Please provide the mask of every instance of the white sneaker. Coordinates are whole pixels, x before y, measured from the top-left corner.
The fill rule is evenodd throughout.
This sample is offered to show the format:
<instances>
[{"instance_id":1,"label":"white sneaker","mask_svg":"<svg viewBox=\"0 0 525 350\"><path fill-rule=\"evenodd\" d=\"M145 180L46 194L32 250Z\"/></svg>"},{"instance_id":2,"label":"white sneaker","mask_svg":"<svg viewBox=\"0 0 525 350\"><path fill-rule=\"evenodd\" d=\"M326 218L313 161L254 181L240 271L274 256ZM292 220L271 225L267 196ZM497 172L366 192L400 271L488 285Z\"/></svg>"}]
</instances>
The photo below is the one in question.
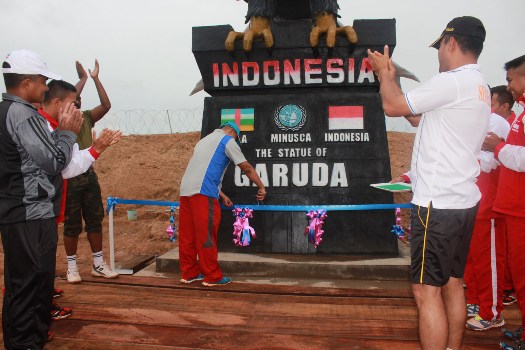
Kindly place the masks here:
<instances>
[{"instance_id":1,"label":"white sneaker","mask_svg":"<svg viewBox=\"0 0 525 350\"><path fill-rule=\"evenodd\" d=\"M104 260L102 264L101 265L97 267L93 266L93 268L91 272L91 275L95 277L102 277L110 279L116 278L119 276L117 272L112 271L105 261Z\"/></svg>"},{"instance_id":2,"label":"white sneaker","mask_svg":"<svg viewBox=\"0 0 525 350\"><path fill-rule=\"evenodd\" d=\"M81 278L79 274L78 268L74 267L76 268L69 269L68 267L67 274L67 279L68 283L77 284L82 282Z\"/></svg>"}]
</instances>

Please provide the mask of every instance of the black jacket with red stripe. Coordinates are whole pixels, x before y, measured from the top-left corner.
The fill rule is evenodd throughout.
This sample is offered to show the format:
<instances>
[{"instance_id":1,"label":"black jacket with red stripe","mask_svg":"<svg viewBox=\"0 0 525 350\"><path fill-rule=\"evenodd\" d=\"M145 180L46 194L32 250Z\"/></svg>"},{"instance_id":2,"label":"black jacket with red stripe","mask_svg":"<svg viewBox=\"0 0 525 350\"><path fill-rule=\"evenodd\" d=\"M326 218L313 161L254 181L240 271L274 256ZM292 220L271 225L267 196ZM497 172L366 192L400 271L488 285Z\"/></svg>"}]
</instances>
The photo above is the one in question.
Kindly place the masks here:
<instances>
[{"instance_id":1,"label":"black jacket with red stripe","mask_svg":"<svg viewBox=\"0 0 525 350\"><path fill-rule=\"evenodd\" d=\"M51 134L44 119L31 104L16 96L8 93L4 93L0 105L0 224L10 224L33 220L56 218L60 202L62 177L61 172L69 163L76 136L73 132L58 130Z\"/></svg>"}]
</instances>

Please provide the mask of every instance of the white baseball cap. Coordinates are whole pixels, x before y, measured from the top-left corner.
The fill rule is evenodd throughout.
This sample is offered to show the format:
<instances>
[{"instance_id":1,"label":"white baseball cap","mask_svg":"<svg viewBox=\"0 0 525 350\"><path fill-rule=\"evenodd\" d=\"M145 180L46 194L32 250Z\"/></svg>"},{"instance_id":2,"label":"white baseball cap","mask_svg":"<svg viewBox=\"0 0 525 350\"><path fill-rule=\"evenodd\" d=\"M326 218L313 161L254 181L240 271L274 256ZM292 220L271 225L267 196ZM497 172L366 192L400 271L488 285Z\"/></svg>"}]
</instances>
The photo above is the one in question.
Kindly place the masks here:
<instances>
[{"instance_id":1,"label":"white baseball cap","mask_svg":"<svg viewBox=\"0 0 525 350\"><path fill-rule=\"evenodd\" d=\"M48 70L47 65L38 54L28 50L23 49L10 52L6 57L3 65L2 72L5 73L26 74L31 75L42 75L50 79L61 80L61 76L53 73ZM3 68L6 66L5 62L10 68Z\"/></svg>"}]
</instances>

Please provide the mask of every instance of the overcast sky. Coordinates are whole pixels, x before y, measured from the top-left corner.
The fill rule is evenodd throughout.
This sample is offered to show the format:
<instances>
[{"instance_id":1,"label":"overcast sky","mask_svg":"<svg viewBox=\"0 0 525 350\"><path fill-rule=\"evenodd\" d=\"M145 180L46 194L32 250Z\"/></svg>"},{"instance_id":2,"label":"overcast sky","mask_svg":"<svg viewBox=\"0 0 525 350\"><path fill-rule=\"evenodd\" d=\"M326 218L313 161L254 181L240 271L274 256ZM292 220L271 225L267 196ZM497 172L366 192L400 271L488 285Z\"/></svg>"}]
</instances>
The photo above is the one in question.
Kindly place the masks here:
<instances>
[{"instance_id":1,"label":"overcast sky","mask_svg":"<svg viewBox=\"0 0 525 350\"><path fill-rule=\"evenodd\" d=\"M113 111L127 109L150 109L154 110L199 108L203 106L204 91L189 98L189 93L200 77L191 49L191 27L230 24L238 31L243 31L247 6L244 1L226 0L152 0L148 1L122 0L0 0L0 54L3 59L10 50L25 48L37 52L46 60L51 71L61 74L66 81L76 83L75 60L81 61L86 68L92 68L95 57L101 62L100 76L113 104ZM342 23L351 25L354 19L397 18L397 45L393 58L401 65L411 70L423 81L437 73L437 51L428 47L438 36L451 18L466 15L476 16L483 21L487 30L487 39L480 60L487 82L492 86L506 83L503 63L525 53L525 0L383 0L367 1L339 0ZM93 84L89 81L84 94L84 106L91 106L99 102ZM408 82L403 87L408 90L416 85ZM2 81L1 91L6 91Z\"/></svg>"}]
</instances>

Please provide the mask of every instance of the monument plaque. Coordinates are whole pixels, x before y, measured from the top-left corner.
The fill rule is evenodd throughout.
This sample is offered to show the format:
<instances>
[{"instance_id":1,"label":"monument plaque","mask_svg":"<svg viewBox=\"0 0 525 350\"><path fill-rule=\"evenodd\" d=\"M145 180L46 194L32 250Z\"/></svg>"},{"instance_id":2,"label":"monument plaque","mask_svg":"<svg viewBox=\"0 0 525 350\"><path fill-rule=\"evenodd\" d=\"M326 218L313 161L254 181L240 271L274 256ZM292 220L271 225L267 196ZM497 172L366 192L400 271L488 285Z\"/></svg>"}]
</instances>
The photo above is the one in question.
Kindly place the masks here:
<instances>
[{"instance_id":1,"label":"monument plaque","mask_svg":"<svg viewBox=\"0 0 525 350\"><path fill-rule=\"evenodd\" d=\"M204 89L211 97L205 97L202 130L202 137L211 132L223 122L233 120L241 127L241 148L247 159L254 166L267 189L266 205L312 205L312 209L322 209L322 205L337 204L380 204L393 203L392 193L369 187L374 183L388 182L390 178L390 164L384 114L378 92L378 82L371 69L367 56L367 49L382 51L385 44L393 51L395 44L395 20L356 20L353 26L359 37L357 44L350 44L345 37L338 37L334 49L327 49L322 38L317 51L311 48L308 41L312 24L309 20L276 21L271 23L275 46L269 51L261 41L255 41L251 53L246 53L242 48L242 42L236 42L234 52L225 51L224 41L232 29L229 25L193 28L193 51L203 79ZM255 229L258 237L247 247L235 247L232 242L232 226L234 219L232 212L224 209L219 233L219 251L282 253L360 254L397 255L397 239L390 231L395 219L393 210L359 211L329 211L324 226L325 233L321 244L316 250L309 243L303 232L307 224L305 212L271 212L255 211L250 223ZM223 179L223 190L235 204L255 204L256 190L239 168L230 165Z\"/></svg>"}]
</instances>

